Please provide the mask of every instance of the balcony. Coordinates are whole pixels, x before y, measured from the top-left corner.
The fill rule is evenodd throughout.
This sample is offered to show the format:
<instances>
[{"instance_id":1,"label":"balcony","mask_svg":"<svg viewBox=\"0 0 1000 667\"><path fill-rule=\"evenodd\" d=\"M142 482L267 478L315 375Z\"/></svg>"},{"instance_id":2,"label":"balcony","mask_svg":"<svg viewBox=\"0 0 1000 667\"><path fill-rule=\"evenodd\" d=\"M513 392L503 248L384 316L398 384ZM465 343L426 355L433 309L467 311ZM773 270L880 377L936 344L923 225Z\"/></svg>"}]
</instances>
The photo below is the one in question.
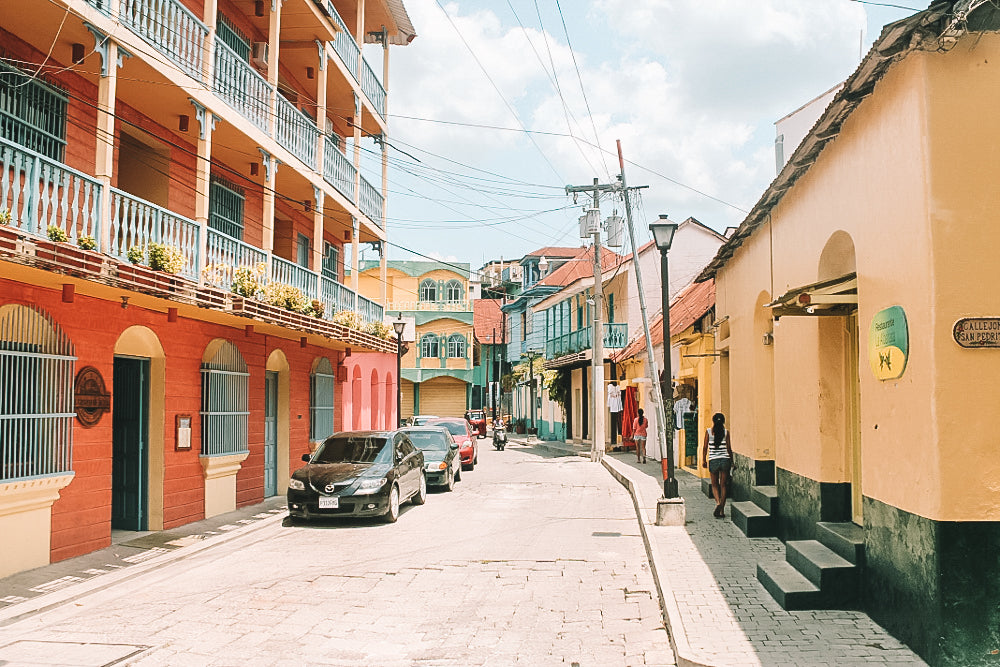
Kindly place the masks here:
<instances>
[{"instance_id":1,"label":"balcony","mask_svg":"<svg viewBox=\"0 0 1000 667\"><path fill-rule=\"evenodd\" d=\"M575 354L591 349L592 345L591 326L567 333L547 341L546 346L546 358L551 360L570 354ZM620 349L626 347L628 343L628 330L627 323L603 323L604 337L603 343L605 349Z\"/></svg>"},{"instance_id":2,"label":"balcony","mask_svg":"<svg viewBox=\"0 0 1000 667\"><path fill-rule=\"evenodd\" d=\"M356 170L354 166L348 159L337 147L336 143L330 137L325 137L323 174L326 181L341 193L349 201L354 201L354 178L356 174ZM381 223L381 217L377 222Z\"/></svg>"},{"instance_id":3,"label":"balcony","mask_svg":"<svg viewBox=\"0 0 1000 667\"><path fill-rule=\"evenodd\" d=\"M360 176L360 188L359 207L360 211L380 228L383 226L383 213L384 201L382 196L375 187L370 184L363 176Z\"/></svg>"},{"instance_id":4,"label":"balcony","mask_svg":"<svg viewBox=\"0 0 1000 667\"><path fill-rule=\"evenodd\" d=\"M269 133L269 110L273 89L264 77L220 39L216 38L213 89L225 102L264 133Z\"/></svg>"},{"instance_id":5,"label":"balcony","mask_svg":"<svg viewBox=\"0 0 1000 667\"><path fill-rule=\"evenodd\" d=\"M119 11L119 20L139 36L165 55L189 75L197 80L202 81L204 47L209 31L208 27L191 12L178 0L121 0ZM104 9L110 2L98 3L98 9Z\"/></svg>"},{"instance_id":6,"label":"balcony","mask_svg":"<svg viewBox=\"0 0 1000 667\"><path fill-rule=\"evenodd\" d=\"M433 301L411 300L401 300L390 302L387 307L388 311L428 311L451 312L472 312L472 305L467 301Z\"/></svg>"},{"instance_id":7,"label":"balcony","mask_svg":"<svg viewBox=\"0 0 1000 667\"><path fill-rule=\"evenodd\" d=\"M50 244L65 253L83 255L82 261L95 279L108 279L108 264L99 253L121 262L117 272L143 272L156 290L182 278L187 295L202 287L217 287L221 292L220 300L229 292L238 269L247 269L256 274L261 285L278 283L298 288L307 299L325 303L323 319L331 321L338 311L357 311L365 323L383 322L383 308L330 279L210 228L205 239L205 256L200 255L201 226L195 221L115 188L109 191L110 211L101 211L103 187L99 180L0 138L0 215L10 214L10 221L0 229L17 231L43 245L50 228L55 227L64 232L69 242ZM184 259L176 275L156 272L128 263L129 249L146 246L153 242L174 247ZM76 247L78 239L92 236L96 244L95 252L82 251ZM13 252L17 244L10 244L6 250Z\"/></svg>"},{"instance_id":8,"label":"balcony","mask_svg":"<svg viewBox=\"0 0 1000 667\"><path fill-rule=\"evenodd\" d=\"M319 130L312 119L279 94L277 98L276 139L279 144L300 160L304 164L314 170L318 169L317 160L317 151L319 135Z\"/></svg>"},{"instance_id":9,"label":"balcony","mask_svg":"<svg viewBox=\"0 0 1000 667\"><path fill-rule=\"evenodd\" d=\"M362 90L369 100L378 114L384 119L386 94L385 90L372 69L366 60L362 59L361 64L362 68L360 82Z\"/></svg>"}]
</instances>

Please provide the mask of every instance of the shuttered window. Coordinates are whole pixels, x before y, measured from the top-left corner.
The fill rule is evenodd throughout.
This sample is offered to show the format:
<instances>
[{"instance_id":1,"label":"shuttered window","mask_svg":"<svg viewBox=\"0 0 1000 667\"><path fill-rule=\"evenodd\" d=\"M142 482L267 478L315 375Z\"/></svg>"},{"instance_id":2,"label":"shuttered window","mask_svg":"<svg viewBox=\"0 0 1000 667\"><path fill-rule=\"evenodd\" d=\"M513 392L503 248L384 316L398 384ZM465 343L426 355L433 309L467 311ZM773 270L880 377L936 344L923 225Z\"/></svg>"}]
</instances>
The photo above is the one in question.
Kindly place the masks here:
<instances>
[{"instance_id":1,"label":"shuttered window","mask_svg":"<svg viewBox=\"0 0 1000 667\"><path fill-rule=\"evenodd\" d=\"M327 357L318 359L310 379L310 410L311 414L310 433L311 440L317 441L323 440L334 433L334 392L336 377L333 371L331 363Z\"/></svg>"},{"instance_id":2,"label":"shuttered window","mask_svg":"<svg viewBox=\"0 0 1000 667\"><path fill-rule=\"evenodd\" d=\"M68 97L66 93L0 61L0 137L25 147L59 162L64 160L66 141L66 126Z\"/></svg>"},{"instance_id":3,"label":"shuttered window","mask_svg":"<svg viewBox=\"0 0 1000 667\"><path fill-rule=\"evenodd\" d=\"M232 343L225 340L209 361L202 364L203 393L202 398L202 456L209 456L248 453L248 390L249 372L241 354Z\"/></svg>"},{"instance_id":4,"label":"shuttered window","mask_svg":"<svg viewBox=\"0 0 1000 667\"><path fill-rule=\"evenodd\" d=\"M220 13L217 20L217 37L243 59L248 60L250 53L250 39L226 17Z\"/></svg>"}]
</instances>

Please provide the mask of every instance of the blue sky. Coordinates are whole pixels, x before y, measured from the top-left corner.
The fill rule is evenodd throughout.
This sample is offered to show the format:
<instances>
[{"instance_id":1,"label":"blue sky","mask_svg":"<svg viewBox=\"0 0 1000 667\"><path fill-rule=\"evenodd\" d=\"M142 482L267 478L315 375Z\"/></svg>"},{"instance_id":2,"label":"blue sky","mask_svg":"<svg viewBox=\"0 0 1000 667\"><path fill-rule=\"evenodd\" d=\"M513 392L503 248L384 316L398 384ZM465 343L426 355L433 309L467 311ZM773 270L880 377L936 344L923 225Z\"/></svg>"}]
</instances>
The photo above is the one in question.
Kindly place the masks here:
<instances>
[{"instance_id":1,"label":"blue sky","mask_svg":"<svg viewBox=\"0 0 1000 667\"><path fill-rule=\"evenodd\" d=\"M475 269L491 257L517 258L541 245L580 245L575 228L582 209L563 193L563 185L608 181L619 172L614 140L622 140L629 185L648 185L633 212L643 239L647 223L663 212L680 221L691 215L719 230L738 224L774 176L774 121L848 77L884 24L913 13L909 10L839 0L405 0L419 37L408 47L393 47L390 56L390 160L388 218L390 259L420 259L406 249L438 258L471 263ZM375 169L376 153L369 154L365 166ZM601 210L609 214L616 203L605 201Z\"/></svg>"}]
</instances>

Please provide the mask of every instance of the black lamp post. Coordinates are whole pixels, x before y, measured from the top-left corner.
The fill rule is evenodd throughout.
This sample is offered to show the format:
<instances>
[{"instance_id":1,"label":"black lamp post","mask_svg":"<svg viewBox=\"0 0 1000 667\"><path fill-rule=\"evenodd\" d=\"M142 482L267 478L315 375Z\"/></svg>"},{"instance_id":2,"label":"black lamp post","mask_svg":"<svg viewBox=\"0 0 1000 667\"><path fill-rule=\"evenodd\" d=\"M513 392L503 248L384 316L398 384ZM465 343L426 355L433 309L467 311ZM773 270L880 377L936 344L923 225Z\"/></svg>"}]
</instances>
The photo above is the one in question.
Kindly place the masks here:
<instances>
[{"instance_id":1,"label":"black lamp post","mask_svg":"<svg viewBox=\"0 0 1000 667\"><path fill-rule=\"evenodd\" d=\"M530 406L531 416L531 432L537 433L535 421L536 391L535 377L533 373L533 363L534 359L542 355L537 351L530 348L524 355L528 357L529 363L529 378L530 382L529 387Z\"/></svg>"},{"instance_id":2,"label":"black lamp post","mask_svg":"<svg viewBox=\"0 0 1000 667\"><path fill-rule=\"evenodd\" d=\"M668 254L678 225L661 215L657 222L652 223L649 227L661 256L661 299L663 334L663 354L664 382L661 386L662 390L665 423L663 427L667 436L665 440L665 452L661 452L664 484L664 498L677 498L679 494L674 466L673 455L674 424L670 346L669 279Z\"/></svg>"},{"instance_id":3,"label":"black lamp post","mask_svg":"<svg viewBox=\"0 0 1000 667\"><path fill-rule=\"evenodd\" d=\"M402 346L402 336L405 328L406 322L402 317L401 313L397 313L397 319L391 323L396 334L397 342L397 426L402 428L401 403L401 368Z\"/></svg>"}]
</instances>

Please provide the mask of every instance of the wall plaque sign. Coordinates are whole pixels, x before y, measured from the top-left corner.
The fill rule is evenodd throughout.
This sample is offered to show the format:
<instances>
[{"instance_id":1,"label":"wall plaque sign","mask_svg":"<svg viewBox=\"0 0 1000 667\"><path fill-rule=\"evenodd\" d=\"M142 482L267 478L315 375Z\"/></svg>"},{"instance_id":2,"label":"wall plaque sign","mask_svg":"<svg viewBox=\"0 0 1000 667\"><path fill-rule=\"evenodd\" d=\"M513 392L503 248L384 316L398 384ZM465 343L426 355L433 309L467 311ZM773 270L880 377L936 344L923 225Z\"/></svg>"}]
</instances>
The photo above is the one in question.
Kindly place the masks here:
<instances>
[{"instance_id":1,"label":"wall plaque sign","mask_svg":"<svg viewBox=\"0 0 1000 667\"><path fill-rule=\"evenodd\" d=\"M176 450L187 450L191 449L192 423L192 417L188 414L176 416L176 427L177 431Z\"/></svg>"},{"instance_id":2,"label":"wall plaque sign","mask_svg":"<svg viewBox=\"0 0 1000 667\"><path fill-rule=\"evenodd\" d=\"M976 317L974 318L963 318L957 321L953 328L953 337L958 344L965 348L1000 348L1000 317Z\"/></svg>"},{"instance_id":3,"label":"wall plaque sign","mask_svg":"<svg viewBox=\"0 0 1000 667\"><path fill-rule=\"evenodd\" d=\"M899 306L892 306L875 314L870 327L868 343L870 367L876 378L883 381L901 377L905 369L908 356L908 327L904 310Z\"/></svg>"},{"instance_id":4,"label":"wall plaque sign","mask_svg":"<svg viewBox=\"0 0 1000 667\"><path fill-rule=\"evenodd\" d=\"M74 385L74 400L76 416L83 427L90 428L98 424L104 413L110 411L111 403L111 395L107 392L103 378L98 369L92 366L86 366L77 373Z\"/></svg>"}]
</instances>

